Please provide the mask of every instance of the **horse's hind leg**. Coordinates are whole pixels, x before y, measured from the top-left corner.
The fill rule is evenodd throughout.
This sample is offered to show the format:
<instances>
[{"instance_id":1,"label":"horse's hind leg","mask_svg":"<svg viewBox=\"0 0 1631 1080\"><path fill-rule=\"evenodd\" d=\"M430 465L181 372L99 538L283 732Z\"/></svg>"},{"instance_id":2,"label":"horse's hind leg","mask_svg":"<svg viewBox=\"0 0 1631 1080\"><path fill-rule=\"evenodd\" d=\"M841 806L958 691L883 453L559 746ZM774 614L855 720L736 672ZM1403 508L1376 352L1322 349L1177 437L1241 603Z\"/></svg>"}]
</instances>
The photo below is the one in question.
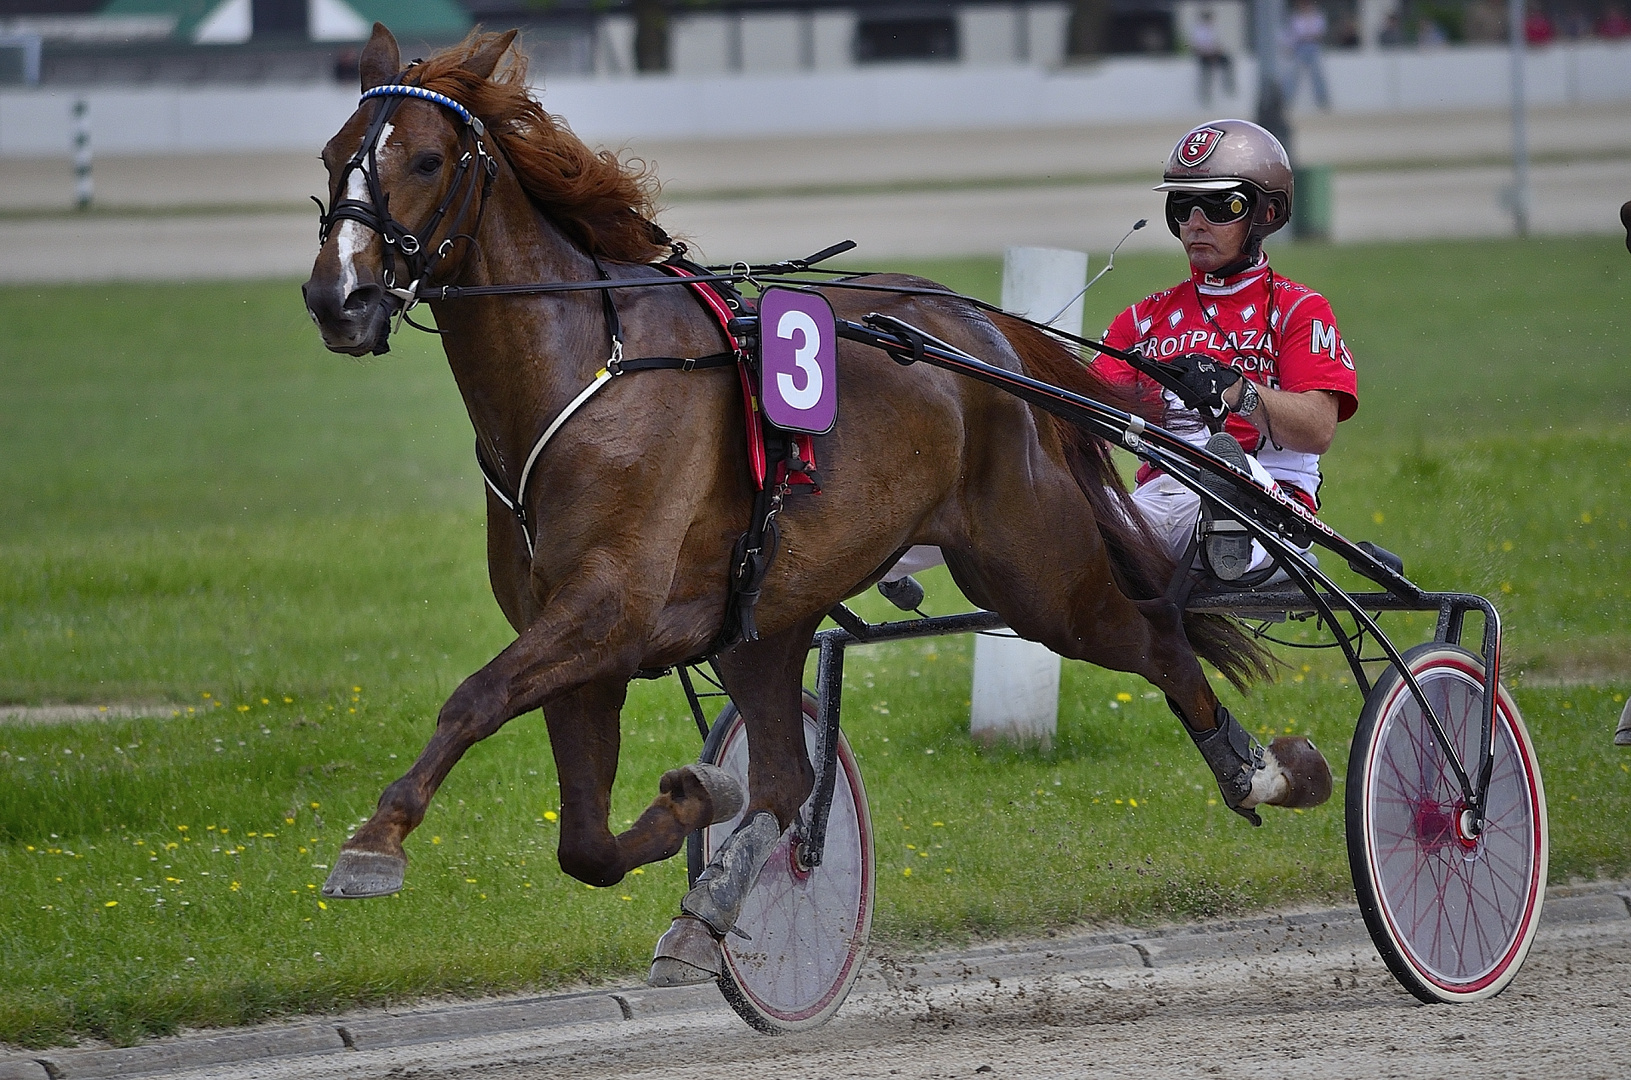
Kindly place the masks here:
<instances>
[{"instance_id":1,"label":"horse's hind leg","mask_svg":"<svg viewBox=\"0 0 1631 1080\"><path fill-rule=\"evenodd\" d=\"M1307 740L1278 740L1265 752L1216 699L1184 629L1181 610L1165 597L1136 601L1125 596L1114 583L1107 550L1091 517L1071 512L1082 501L1079 493L1060 484L1054 492L1036 491L1029 506L983 515L975 555L953 557L952 572L971 599L997 610L1020 635L1043 643L1062 655L1141 675L1161 690L1216 777L1227 805L1259 825L1255 805L1310 806L1324 802L1331 790L1329 768ZM1062 554L1056 545L1038 545L1036 536L1077 536L1080 549Z\"/></svg>"},{"instance_id":2,"label":"horse's hind leg","mask_svg":"<svg viewBox=\"0 0 1631 1080\"><path fill-rule=\"evenodd\" d=\"M667 986L701 982L717 977L722 968L719 940L735 926L742 905L765 864L812 790L815 775L805 747L801 681L804 662L814 630L821 620L819 614L782 633L752 642L743 642L721 656L720 665L726 688L745 719L749 748L749 786L747 808L740 825L723 845L681 902L681 913L657 945L649 979L652 985Z\"/></svg>"}]
</instances>

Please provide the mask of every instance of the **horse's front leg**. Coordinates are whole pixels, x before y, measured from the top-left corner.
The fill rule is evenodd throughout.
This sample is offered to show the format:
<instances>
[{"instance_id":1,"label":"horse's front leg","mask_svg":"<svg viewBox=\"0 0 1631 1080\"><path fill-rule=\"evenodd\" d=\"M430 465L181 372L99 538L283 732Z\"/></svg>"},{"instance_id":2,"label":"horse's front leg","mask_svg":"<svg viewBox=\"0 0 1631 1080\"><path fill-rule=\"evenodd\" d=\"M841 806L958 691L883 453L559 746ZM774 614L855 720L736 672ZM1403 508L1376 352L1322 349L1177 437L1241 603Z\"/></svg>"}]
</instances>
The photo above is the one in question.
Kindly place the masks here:
<instances>
[{"instance_id":1,"label":"horse's front leg","mask_svg":"<svg viewBox=\"0 0 1631 1080\"><path fill-rule=\"evenodd\" d=\"M675 856L691 832L736 815L743 807L743 791L727 771L711 765L692 764L668 771L660 780L658 796L629 830L614 836L609 828L610 794L617 769L620 744L620 712L626 696L627 680L607 679L589 685L545 703L544 708L562 796L559 862L565 872L591 885L603 887L618 883L631 868Z\"/></svg>"},{"instance_id":2,"label":"horse's front leg","mask_svg":"<svg viewBox=\"0 0 1631 1080\"><path fill-rule=\"evenodd\" d=\"M581 618L560 616L540 619L486 666L465 680L442 708L432 737L409 771L383 791L374 815L343 845L322 892L333 899L383 896L401 889L407 861L402 842L422 821L436 791L465 751L516 716L544 706L563 794L562 867L595 885L616 882L630 867L672 854L691 830L734 815L742 805L741 789L724 771L691 765L665 775L659 800L624 837L612 839L606 827L610 788L616 771L619 713L628 681L639 664L649 622L627 606L621 593L581 592L559 597L553 611L595 613Z\"/></svg>"},{"instance_id":3,"label":"horse's front leg","mask_svg":"<svg viewBox=\"0 0 1631 1080\"><path fill-rule=\"evenodd\" d=\"M781 839L812 790L815 777L805 746L801 680L804 662L821 615L816 615L781 633L735 646L719 658L725 686L745 719L749 746L749 787L746 814L680 903L681 913L658 943L648 981L655 986L672 986L709 981L722 972L721 940L736 924L743 903Z\"/></svg>"}]
</instances>

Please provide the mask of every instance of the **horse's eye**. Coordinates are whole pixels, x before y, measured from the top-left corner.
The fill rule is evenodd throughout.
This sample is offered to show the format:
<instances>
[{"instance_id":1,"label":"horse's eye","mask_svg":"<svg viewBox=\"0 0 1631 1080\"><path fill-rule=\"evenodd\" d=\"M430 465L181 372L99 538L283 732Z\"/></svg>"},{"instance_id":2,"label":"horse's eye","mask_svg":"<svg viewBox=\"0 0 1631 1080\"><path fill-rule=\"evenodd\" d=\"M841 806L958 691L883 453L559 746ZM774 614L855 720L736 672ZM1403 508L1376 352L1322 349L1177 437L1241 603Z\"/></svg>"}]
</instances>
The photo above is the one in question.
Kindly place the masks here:
<instances>
[{"instance_id":1,"label":"horse's eye","mask_svg":"<svg viewBox=\"0 0 1631 1080\"><path fill-rule=\"evenodd\" d=\"M415 167L421 174L430 175L436 173L441 167L444 159L438 155L429 155L418 160Z\"/></svg>"}]
</instances>

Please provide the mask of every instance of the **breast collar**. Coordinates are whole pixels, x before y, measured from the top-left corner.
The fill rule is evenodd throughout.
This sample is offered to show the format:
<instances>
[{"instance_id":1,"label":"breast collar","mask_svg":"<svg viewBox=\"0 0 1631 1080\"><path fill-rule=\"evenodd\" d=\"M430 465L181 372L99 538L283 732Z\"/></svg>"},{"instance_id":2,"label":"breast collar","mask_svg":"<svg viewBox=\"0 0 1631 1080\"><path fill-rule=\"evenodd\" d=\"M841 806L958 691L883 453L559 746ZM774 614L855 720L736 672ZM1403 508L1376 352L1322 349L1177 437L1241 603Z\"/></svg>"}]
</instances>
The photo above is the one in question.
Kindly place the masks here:
<instances>
[{"instance_id":1,"label":"breast collar","mask_svg":"<svg viewBox=\"0 0 1631 1080\"><path fill-rule=\"evenodd\" d=\"M558 412L530 449L513 490L506 483L501 471L489 460L478 434L475 452L477 464L491 493L515 516L523 532L529 556L535 554L536 535L534 525L526 510L526 497L535 466L546 446L576 411L580 409L613 379L631 373L654 370L694 370L730 366L744 367L746 352L730 326L730 321L746 302L732 289L720 289L709 282L687 282L692 293L719 324L729 350L700 357L657 357L625 358L622 330L611 289L599 290L611 348L609 359L595 374L590 383ZM677 256L653 267L681 278L695 277L700 269ZM591 254L597 272L604 281L611 278L598 258Z\"/></svg>"}]
</instances>

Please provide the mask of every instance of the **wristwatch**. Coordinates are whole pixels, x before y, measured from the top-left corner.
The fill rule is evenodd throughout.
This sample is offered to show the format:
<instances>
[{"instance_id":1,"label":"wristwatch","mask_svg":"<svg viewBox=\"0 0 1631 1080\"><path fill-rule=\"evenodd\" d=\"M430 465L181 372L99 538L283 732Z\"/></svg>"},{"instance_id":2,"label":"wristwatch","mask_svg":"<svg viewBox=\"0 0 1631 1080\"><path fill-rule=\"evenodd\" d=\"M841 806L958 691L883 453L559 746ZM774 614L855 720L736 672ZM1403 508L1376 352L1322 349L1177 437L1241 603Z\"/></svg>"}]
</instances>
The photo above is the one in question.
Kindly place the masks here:
<instances>
[{"instance_id":1,"label":"wristwatch","mask_svg":"<svg viewBox=\"0 0 1631 1080\"><path fill-rule=\"evenodd\" d=\"M1247 417L1257 409L1261 402L1260 394L1251 380L1242 378L1242 387L1237 404L1231 411L1240 416Z\"/></svg>"}]
</instances>

